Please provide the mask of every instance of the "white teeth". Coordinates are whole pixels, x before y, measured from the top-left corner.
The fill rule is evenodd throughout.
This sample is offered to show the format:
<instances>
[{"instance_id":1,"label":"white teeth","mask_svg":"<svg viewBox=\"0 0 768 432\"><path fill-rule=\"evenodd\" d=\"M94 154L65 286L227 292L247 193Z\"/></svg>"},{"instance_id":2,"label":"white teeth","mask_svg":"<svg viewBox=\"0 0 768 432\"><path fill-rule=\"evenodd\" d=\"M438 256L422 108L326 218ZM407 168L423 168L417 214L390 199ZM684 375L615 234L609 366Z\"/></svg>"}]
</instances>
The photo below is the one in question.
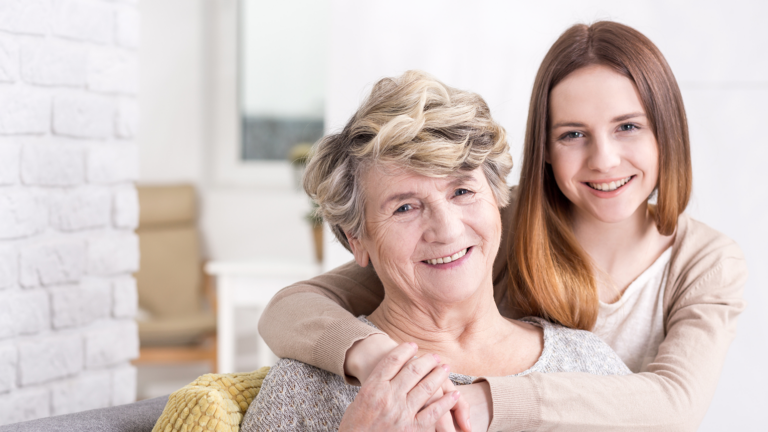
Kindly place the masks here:
<instances>
[{"instance_id":1,"label":"white teeth","mask_svg":"<svg viewBox=\"0 0 768 432\"><path fill-rule=\"evenodd\" d=\"M631 176L617 181L613 181L609 183L593 183L589 182L588 185L597 190L608 191L612 191L617 189L627 183L631 178Z\"/></svg>"},{"instance_id":2,"label":"white teeth","mask_svg":"<svg viewBox=\"0 0 768 432\"><path fill-rule=\"evenodd\" d=\"M427 260L425 261L432 265L449 263L457 260L465 255L468 249L463 250L458 252L450 256Z\"/></svg>"}]
</instances>

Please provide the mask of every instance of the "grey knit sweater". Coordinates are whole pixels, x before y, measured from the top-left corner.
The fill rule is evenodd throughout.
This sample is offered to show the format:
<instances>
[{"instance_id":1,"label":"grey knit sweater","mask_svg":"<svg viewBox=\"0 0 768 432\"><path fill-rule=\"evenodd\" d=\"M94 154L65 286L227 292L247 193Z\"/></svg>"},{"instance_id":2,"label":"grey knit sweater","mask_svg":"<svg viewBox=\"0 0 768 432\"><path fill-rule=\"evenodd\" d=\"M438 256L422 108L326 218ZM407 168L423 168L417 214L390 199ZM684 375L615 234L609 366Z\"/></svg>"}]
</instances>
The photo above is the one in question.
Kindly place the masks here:
<instances>
[{"instance_id":1,"label":"grey knit sweater","mask_svg":"<svg viewBox=\"0 0 768 432\"><path fill-rule=\"evenodd\" d=\"M343 377L292 359L282 359L269 371L258 395L249 408L239 429L243 432L290 431L337 431L345 411L357 395L359 388L345 383ZM521 376L536 372L542 373L563 372L582 372L598 375L624 375L632 373L611 348L590 332L566 328L536 317L529 317L521 320L542 327L544 332L544 346L541 356L532 367L513 376ZM457 385L470 384L476 377L452 373L448 377ZM361 321L375 327L370 321L360 316Z\"/></svg>"}]
</instances>

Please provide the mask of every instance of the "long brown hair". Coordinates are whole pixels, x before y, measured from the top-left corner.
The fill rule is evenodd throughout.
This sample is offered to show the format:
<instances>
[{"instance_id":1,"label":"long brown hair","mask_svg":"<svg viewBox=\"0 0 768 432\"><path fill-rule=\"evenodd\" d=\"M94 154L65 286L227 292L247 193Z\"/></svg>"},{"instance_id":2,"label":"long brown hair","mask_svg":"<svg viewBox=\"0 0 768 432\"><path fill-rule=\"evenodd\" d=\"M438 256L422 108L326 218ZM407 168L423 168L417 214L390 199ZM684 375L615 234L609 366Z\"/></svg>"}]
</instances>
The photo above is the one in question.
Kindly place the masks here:
<instances>
[{"instance_id":1,"label":"long brown hair","mask_svg":"<svg viewBox=\"0 0 768 432\"><path fill-rule=\"evenodd\" d=\"M675 231L678 217L686 208L690 195L692 178L687 121L680 91L671 69L657 47L641 33L625 25L603 20L590 25L578 24L565 31L547 53L537 73L530 102L518 199L508 261L510 296L524 313L542 316L572 328L591 330L596 320L599 302L596 282L591 260L575 238L571 226L571 203L558 188L551 168L544 159L549 138L549 96L552 89L568 75L578 69L592 65L604 65L627 77L634 82L659 147L659 177L657 183L658 198L653 213L659 232L668 236Z\"/></svg>"}]
</instances>

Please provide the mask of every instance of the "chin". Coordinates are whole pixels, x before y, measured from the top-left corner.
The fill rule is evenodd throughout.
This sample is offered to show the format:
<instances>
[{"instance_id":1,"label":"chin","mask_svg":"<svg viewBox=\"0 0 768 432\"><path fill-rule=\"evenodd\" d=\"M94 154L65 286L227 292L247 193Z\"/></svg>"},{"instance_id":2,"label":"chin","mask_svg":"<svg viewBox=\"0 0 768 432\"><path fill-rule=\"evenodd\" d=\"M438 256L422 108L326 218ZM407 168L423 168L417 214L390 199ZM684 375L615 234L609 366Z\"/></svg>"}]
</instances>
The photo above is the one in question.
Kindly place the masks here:
<instances>
[{"instance_id":1,"label":"chin","mask_svg":"<svg viewBox=\"0 0 768 432\"><path fill-rule=\"evenodd\" d=\"M441 286L439 290L435 294L434 299L442 303L451 304L455 304L463 302L472 298L478 294L482 290L482 285L478 279L466 280L463 278L457 278Z\"/></svg>"},{"instance_id":2,"label":"chin","mask_svg":"<svg viewBox=\"0 0 768 432\"><path fill-rule=\"evenodd\" d=\"M633 217L640 205L635 206L633 205L618 205L616 206L594 208L593 206L591 213L594 218L604 223L617 223L625 221ZM644 200L641 205L646 203Z\"/></svg>"}]
</instances>

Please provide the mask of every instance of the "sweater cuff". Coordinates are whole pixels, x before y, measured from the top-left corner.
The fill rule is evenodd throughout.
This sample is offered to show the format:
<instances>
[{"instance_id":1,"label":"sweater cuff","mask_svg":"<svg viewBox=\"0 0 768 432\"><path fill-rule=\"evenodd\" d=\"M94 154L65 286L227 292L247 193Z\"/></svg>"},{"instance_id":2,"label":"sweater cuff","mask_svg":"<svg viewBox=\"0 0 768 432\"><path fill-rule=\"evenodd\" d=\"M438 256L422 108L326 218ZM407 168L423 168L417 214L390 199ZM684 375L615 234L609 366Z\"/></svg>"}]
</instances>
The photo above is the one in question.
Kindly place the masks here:
<instances>
[{"instance_id":1,"label":"sweater cuff","mask_svg":"<svg viewBox=\"0 0 768 432\"><path fill-rule=\"evenodd\" d=\"M313 365L343 377L348 384L360 386L359 381L353 377L346 376L344 372L344 364L347 352L355 342L366 338L374 334L384 334L384 333L362 322L356 318L352 317L351 318L335 320L327 326L314 347L312 355L313 359Z\"/></svg>"},{"instance_id":2,"label":"sweater cuff","mask_svg":"<svg viewBox=\"0 0 768 432\"><path fill-rule=\"evenodd\" d=\"M541 425L541 399L539 389L534 380L529 377L480 377L473 382L487 381L490 386L493 410L493 417L488 432L503 431L508 432L534 430Z\"/></svg>"}]
</instances>

